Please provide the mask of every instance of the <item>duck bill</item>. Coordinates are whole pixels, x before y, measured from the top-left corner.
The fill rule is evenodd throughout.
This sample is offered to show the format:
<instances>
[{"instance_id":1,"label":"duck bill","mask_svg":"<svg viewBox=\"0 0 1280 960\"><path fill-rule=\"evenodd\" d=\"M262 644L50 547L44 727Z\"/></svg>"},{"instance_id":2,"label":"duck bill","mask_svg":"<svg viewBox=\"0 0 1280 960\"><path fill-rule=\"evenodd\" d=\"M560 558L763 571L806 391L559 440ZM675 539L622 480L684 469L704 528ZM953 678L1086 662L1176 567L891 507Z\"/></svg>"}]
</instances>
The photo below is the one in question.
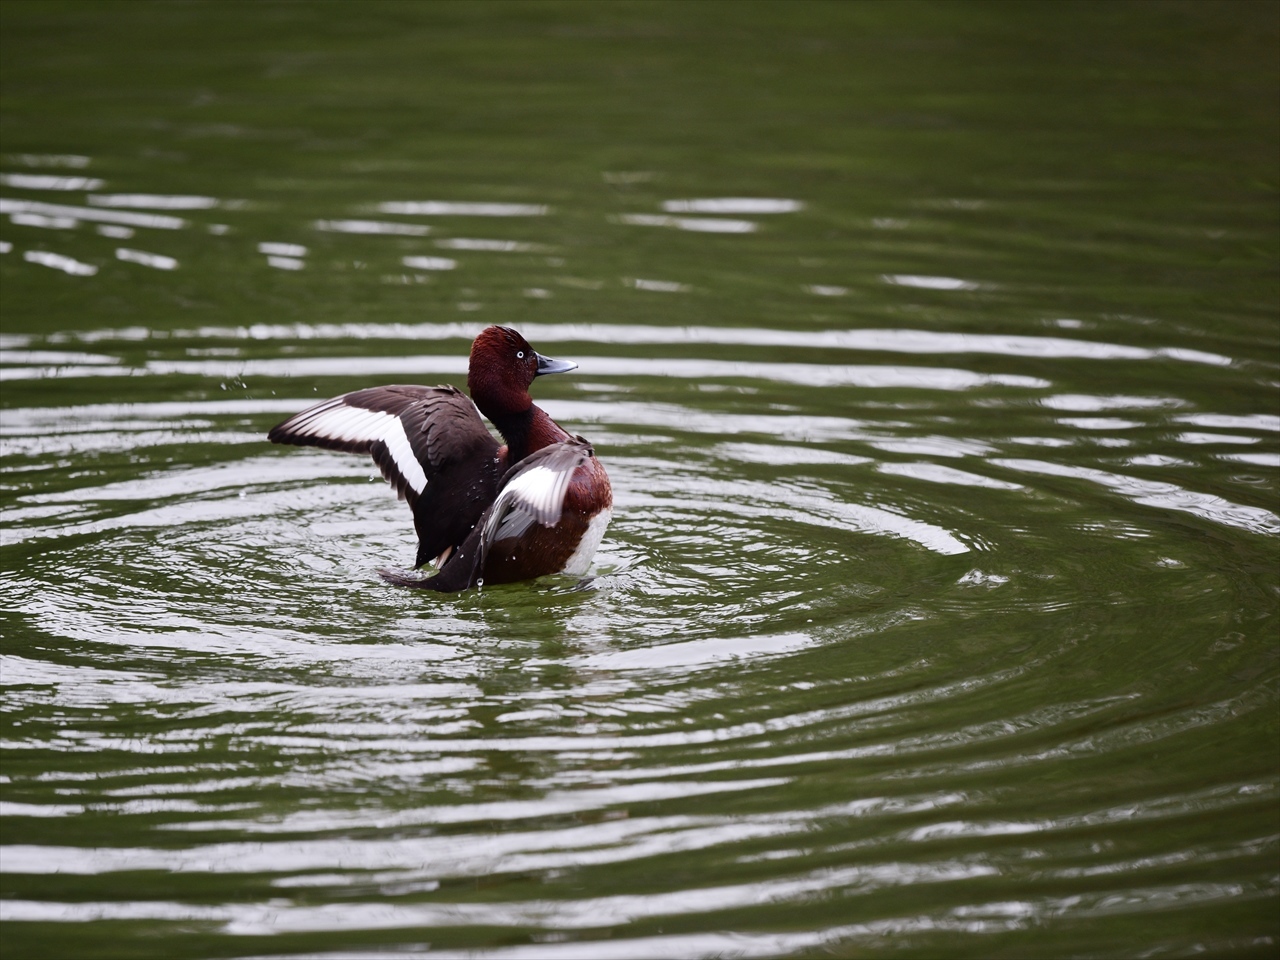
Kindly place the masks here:
<instances>
[{"instance_id":1,"label":"duck bill","mask_svg":"<svg viewBox=\"0 0 1280 960\"><path fill-rule=\"evenodd\" d=\"M535 376L567 372L576 369L578 365L571 361L545 357L540 354L535 353L537 360L537 368Z\"/></svg>"}]
</instances>

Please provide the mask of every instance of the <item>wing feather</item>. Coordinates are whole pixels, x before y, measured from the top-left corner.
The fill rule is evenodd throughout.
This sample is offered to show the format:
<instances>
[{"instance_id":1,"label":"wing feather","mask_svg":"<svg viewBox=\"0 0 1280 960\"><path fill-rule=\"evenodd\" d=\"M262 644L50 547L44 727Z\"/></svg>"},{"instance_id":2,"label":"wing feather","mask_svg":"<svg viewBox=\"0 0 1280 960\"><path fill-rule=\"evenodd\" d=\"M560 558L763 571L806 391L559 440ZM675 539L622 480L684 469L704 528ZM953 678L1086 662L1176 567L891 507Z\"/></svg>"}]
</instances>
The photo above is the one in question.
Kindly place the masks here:
<instances>
[{"instance_id":1,"label":"wing feather","mask_svg":"<svg viewBox=\"0 0 1280 960\"><path fill-rule=\"evenodd\" d=\"M577 439L542 448L513 467L504 478L497 497L485 521L481 542L481 567L490 547L499 541L520 536L536 522L548 527L554 526L559 522L569 485L577 468L592 454L591 446Z\"/></svg>"},{"instance_id":2,"label":"wing feather","mask_svg":"<svg viewBox=\"0 0 1280 960\"><path fill-rule=\"evenodd\" d=\"M271 429L267 438L274 442L369 454L402 500L407 498L413 506L423 497L431 480L457 461L496 451L498 444L484 426L472 401L455 388L400 385L365 389L329 399L304 410Z\"/></svg>"}]
</instances>

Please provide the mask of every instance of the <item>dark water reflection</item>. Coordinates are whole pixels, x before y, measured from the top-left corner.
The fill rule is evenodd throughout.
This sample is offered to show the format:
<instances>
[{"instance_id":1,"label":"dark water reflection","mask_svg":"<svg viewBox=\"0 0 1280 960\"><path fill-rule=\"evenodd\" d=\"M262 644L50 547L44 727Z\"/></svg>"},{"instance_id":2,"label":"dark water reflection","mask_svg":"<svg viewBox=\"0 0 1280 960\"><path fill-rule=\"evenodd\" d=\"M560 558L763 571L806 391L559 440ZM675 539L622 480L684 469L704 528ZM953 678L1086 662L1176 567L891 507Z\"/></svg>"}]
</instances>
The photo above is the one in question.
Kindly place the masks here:
<instances>
[{"instance_id":1,"label":"dark water reflection","mask_svg":"<svg viewBox=\"0 0 1280 960\"><path fill-rule=\"evenodd\" d=\"M0 915L5 956L593 956L1264 954L1275 950L1280 824L1277 596L1280 591L1280 424L1274 164L1274 101L1273 8L1098 8L755 6L726 34L715 7L361 7L362 39L349 38L355 8L256 6L253 18L198 4L157 8L11 7L5 13L0 190L0 504L3 508ZM537 389L551 415L592 440L613 477L618 511L591 574L424 599L380 583L377 568L409 563L415 542L405 509L359 458L270 447L265 429L319 397L379 382L462 382L469 338L498 321L581 368ZM165 41L124 58L98 38L126 27ZM163 58L194 30L222 52ZM403 117L432 116L427 137Z\"/></svg>"}]
</instances>

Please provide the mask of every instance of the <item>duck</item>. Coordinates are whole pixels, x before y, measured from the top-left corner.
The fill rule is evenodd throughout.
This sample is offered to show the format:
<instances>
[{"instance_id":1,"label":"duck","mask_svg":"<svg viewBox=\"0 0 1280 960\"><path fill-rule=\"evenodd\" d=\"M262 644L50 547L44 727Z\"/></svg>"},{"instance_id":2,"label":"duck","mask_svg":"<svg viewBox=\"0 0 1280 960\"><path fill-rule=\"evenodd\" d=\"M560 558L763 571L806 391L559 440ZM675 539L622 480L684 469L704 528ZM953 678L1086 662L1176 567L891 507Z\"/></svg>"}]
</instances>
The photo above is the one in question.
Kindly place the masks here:
<instances>
[{"instance_id":1,"label":"duck","mask_svg":"<svg viewBox=\"0 0 1280 960\"><path fill-rule=\"evenodd\" d=\"M532 401L529 390L536 377L572 371L577 363L542 356L515 329L494 325L482 330L471 346L467 379L468 395L454 386L387 385L357 390L308 407L272 428L266 438L272 442L370 455L384 477L411 509L418 540L415 569L434 565L434 573L423 577L384 568L378 572L389 584L452 593L478 586L516 582L553 574L585 575L610 521L614 499L609 478L589 441L568 432ZM500 443L483 423L481 413L492 423L504 442Z\"/></svg>"}]
</instances>

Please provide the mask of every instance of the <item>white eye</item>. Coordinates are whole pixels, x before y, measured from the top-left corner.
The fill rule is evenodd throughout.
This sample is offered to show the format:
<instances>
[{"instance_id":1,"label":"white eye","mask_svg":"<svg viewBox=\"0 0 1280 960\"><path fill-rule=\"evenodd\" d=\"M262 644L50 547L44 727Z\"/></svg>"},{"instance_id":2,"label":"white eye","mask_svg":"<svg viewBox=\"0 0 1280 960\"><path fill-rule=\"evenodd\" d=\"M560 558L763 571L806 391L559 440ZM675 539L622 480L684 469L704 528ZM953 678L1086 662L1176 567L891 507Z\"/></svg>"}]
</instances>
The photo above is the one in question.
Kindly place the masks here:
<instances>
[{"instance_id":1,"label":"white eye","mask_svg":"<svg viewBox=\"0 0 1280 960\"><path fill-rule=\"evenodd\" d=\"M517 358L519 359L523 359L524 357L524 352L522 351L518 351L517 354Z\"/></svg>"}]
</instances>

